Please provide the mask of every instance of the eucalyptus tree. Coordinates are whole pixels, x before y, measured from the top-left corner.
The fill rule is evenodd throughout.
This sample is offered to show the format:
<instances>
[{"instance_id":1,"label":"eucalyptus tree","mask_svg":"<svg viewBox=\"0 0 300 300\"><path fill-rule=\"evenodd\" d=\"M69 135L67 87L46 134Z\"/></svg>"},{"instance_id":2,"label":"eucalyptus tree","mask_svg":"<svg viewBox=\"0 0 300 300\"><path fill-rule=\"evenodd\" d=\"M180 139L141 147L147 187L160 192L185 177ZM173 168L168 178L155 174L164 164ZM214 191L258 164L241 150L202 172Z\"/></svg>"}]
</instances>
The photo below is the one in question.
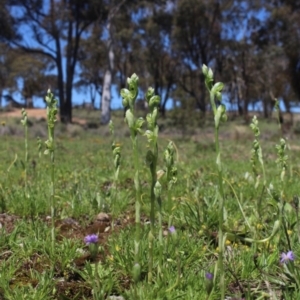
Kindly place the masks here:
<instances>
[{"instance_id":1,"label":"eucalyptus tree","mask_svg":"<svg viewBox=\"0 0 300 300\"><path fill-rule=\"evenodd\" d=\"M125 9L122 9L122 14L119 14L117 18L114 20L115 32L114 49L115 53L115 81L118 86L120 90L126 87L127 83L127 79L130 75L134 73L139 74L139 84L141 88L145 90L147 89L143 86L141 87L141 85L146 77L144 59L143 53L145 49L142 43L142 36L140 30L140 25L137 19L133 19L133 11L126 6L125 5Z\"/></svg>"},{"instance_id":2,"label":"eucalyptus tree","mask_svg":"<svg viewBox=\"0 0 300 300\"><path fill-rule=\"evenodd\" d=\"M29 53L41 54L51 59L55 64L57 72L57 82L61 121L67 123L72 121L72 91L78 57L79 46L81 38L93 22L100 18L105 18L105 8L101 0L89 0L85 1L73 0L7 0L12 12L17 12L11 14L14 22L18 24L18 34L23 37L18 40L14 40L13 45Z\"/></svg>"},{"instance_id":3,"label":"eucalyptus tree","mask_svg":"<svg viewBox=\"0 0 300 300\"><path fill-rule=\"evenodd\" d=\"M8 40L12 40L10 39L16 38L15 25L14 19L12 17L9 11L9 8L6 0L2 0L1 2L0 9L0 18L1 22L0 31L0 41L2 42Z\"/></svg>"},{"instance_id":4,"label":"eucalyptus tree","mask_svg":"<svg viewBox=\"0 0 300 300\"><path fill-rule=\"evenodd\" d=\"M12 76L21 83L19 90L20 91L25 103L25 107L33 107L33 98L38 97L43 99L45 96L45 92L50 88L53 92L57 92L56 86L57 76L50 73L53 68L53 63L50 59L43 55L24 53L19 50L12 65Z\"/></svg>"},{"instance_id":5,"label":"eucalyptus tree","mask_svg":"<svg viewBox=\"0 0 300 300\"><path fill-rule=\"evenodd\" d=\"M173 10L174 18L175 22L172 37L172 44L181 62L177 70L180 74L180 78L177 82L182 90L195 100L195 108L198 108L205 113L207 107L205 92L204 78L201 71L201 66L204 64L211 66L215 63L215 59L218 55L221 40L222 26L222 1L208 0L210 1L188 0L177 0Z\"/></svg>"},{"instance_id":6,"label":"eucalyptus tree","mask_svg":"<svg viewBox=\"0 0 300 300\"><path fill-rule=\"evenodd\" d=\"M282 50L285 57L285 62L282 58L282 62L285 63L285 67L277 72L278 76L280 73L283 88L281 95L287 109L290 109L291 103L300 100L300 34L300 1L298 0L294 1L286 0L269 1L261 0L260 5L266 8L267 17L258 32L258 39L271 47L275 48L276 47Z\"/></svg>"},{"instance_id":7,"label":"eucalyptus tree","mask_svg":"<svg viewBox=\"0 0 300 300\"><path fill-rule=\"evenodd\" d=\"M110 121L111 88L114 75L117 70L121 86L124 86L124 79L130 75L128 74L120 74L121 69L128 71L126 68L128 65L128 56L132 57L134 61L138 60L136 56L136 49L133 50L133 45L137 41L133 36L132 44L125 42L128 32L132 32L134 37L138 36L139 29L137 25L140 19L140 15L144 13L148 6L153 4L158 6L164 4L166 0L154 0L140 1L136 0L132 1L126 0L119 1L110 1L108 5L108 17L105 24L105 29L104 40L106 45L108 61L103 80L101 104L101 116L100 120L102 124L106 124ZM130 53L126 53L125 59L116 58L116 51L124 53L124 49ZM122 47L117 50L117 45ZM122 40L119 43L118 38ZM135 31L131 31L133 27ZM127 45L130 47L126 49ZM120 29L122 33L119 33ZM117 63L118 70L116 67Z\"/></svg>"},{"instance_id":8,"label":"eucalyptus tree","mask_svg":"<svg viewBox=\"0 0 300 300\"><path fill-rule=\"evenodd\" d=\"M107 51L106 46L102 39L103 30L99 24L95 23L92 27L91 26L89 37L81 40L79 52L79 62L80 72L78 76L78 79L75 83L75 88L81 90L88 91L90 96L92 107L95 108L95 105L97 94L100 98L102 95L102 85L103 81L104 73L107 68L108 61L107 60Z\"/></svg>"},{"instance_id":9,"label":"eucalyptus tree","mask_svg":"<svg viewBox=\"0 0 300 300\"><path fill-rule=\"evenodd\" d=\"M2 100L3 94L5 90L9 92L14 91L17 89L17 84L16 79L13 75L13 69L14 61L16 57L15 52L11 50L9 46L3 43L0 43L0 107L2 107Z\"/></svg>"},{"instance_id":10,"label":"eucalyptus tree","mask_svg":"<svg viewBox=\"0 0 300 300\"><path fill-rule=\"evenodd\" d=\"M108 15L105 26L106 31L105 33L106 37L105 42L108 62L103 79L102 91L101 104L101 118L100 120L101 124L108 124L110 120L111 93L111 89L112 85L114 70L115 59L114 44L114 34L113 19L115 18L122 6L127 0L119 0L117 1L110 1L108 11Z\"/></svg>"},{"instance_id":11,"label":"eucalyptus tree","mask_svg":"<svg viewBox=\"0 0 300 300\"><path fill-rule=\"evenodd\" d=\"M173 26L173 8L167 5L159 5L153 4L147 6L147 12L140 21L141 42L144 48L143 54L147 74L150 82L146 82L146 86L153 85L155 93L161 96L160 110L163 116L165 115L166 105L175 86L176 78L176 70L178 62L175 55L171 38Z\"/></svg>"},{"instance_id":12,"label":"eucalyptus tree","mask_svg":"<svg viewBox=\"0 0 300 300\"><path fill-rule=\"evenodd\" d=\"M0 7L0 107L2 107L2 98L4 90L14 90L16 87L16 83L11 75L11 66L13 61L14 53L7 44L4 43L8 40L11 40L17 37L15 30L15 23L13 19L10 14L9 9L7 5L6 0L2 0Z\"/></svg>"}]
</instances>

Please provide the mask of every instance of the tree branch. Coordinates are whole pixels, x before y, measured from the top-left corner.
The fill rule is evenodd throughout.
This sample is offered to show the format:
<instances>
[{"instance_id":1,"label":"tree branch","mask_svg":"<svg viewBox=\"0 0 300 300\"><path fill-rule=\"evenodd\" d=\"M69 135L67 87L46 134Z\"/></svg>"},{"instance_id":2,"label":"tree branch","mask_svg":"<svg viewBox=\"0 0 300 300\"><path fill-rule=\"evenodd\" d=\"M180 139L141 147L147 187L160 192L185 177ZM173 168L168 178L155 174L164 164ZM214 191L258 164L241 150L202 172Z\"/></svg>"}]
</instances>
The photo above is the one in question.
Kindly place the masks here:
<instances>
[{"instance_id":1,"label":"tree branch","mask_svg":"<svg viewBox=\"0 0 300 300\"><path fill-rule=\"evenodd\" d=\"M40 54L46 56L50 58L56 62L56 57L50 53L47 52L42 50L42 49L35 48L31 48L23 45L14 41L12 41L12 44L16 46L22 50L28 53L33 53Z\"/></svg>"}]
</instances>

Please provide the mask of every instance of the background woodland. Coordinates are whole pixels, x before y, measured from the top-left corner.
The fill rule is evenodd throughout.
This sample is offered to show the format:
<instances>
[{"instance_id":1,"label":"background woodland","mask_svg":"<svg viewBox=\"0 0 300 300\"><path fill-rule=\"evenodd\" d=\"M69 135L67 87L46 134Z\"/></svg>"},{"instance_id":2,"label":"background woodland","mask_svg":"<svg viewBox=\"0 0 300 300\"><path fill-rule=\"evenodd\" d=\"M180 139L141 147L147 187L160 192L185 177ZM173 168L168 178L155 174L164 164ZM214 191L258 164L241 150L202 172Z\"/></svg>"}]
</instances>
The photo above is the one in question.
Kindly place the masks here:
<instances>
[{"instance_id":1,"label":"background woodland","mask_svg":"<svg viewBox=\"0 0 300 300\"><path fill-rule=\"evenodd\" d=\"M0 106L3 98L9 100L15 91L21 92L25 106L30 107L36 98L43 98L49 86L59 100L60 117L63 122L68 123L72 121L72 90L85 91L90 95L91 106L95 107L97 99L101 99L101 123L106 125L110 121L111 91L113 85L119 90L126 86L126 80L133 72L137 73L140 79L140 88L144 94L149 86L153 86L155 93L161 96L160 114L165 115L167 106L184 112L187 117L190 111L199 111L204 114L210 110L208 95L205 90L204 79L201 68L204 63L213 69L217 81L222 81L225 85L224 99L228 110L236 110L238 114L247 117L249 109L261 108L265 117L269 117L274 107L274 98L279 98L286 111L290 112L300 98L300 0L255 0L251 1L217 0L154 0L150 1L126 0L1 0L0 13Z\"/></svg>"}]
</instances>

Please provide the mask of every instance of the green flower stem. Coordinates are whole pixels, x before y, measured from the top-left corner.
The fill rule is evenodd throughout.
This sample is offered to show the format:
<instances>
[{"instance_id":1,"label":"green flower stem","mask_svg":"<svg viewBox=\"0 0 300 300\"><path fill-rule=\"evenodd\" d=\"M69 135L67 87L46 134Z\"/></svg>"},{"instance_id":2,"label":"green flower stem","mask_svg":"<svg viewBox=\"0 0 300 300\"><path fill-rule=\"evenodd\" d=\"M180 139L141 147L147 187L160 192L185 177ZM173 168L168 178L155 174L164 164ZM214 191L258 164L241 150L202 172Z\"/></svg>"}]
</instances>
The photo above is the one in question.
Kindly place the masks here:
<instances>
[{"instance_id":1,"label":"green flower stem","mask_svg":"<svg viewBox=\"0 0 300 300\"><path fill-rule=\"evenodd\" d=\"M276 162L278 167L280 171L279 177L281 185L280 199L281 207L281 221L283 226L283 230L285 234L289 248L290 249L292 249L291 244L290 237L289 237L287 228L285 220L284 207L286 203L285 199L286 181L286 176L285 178L286 171L288 167L288 156L286 153L286 143L285 139L281 138L280 140L280 144L276 145L277 153L277 157Z\"/></svg>"},{"instance_id":2,"label":"green flower stem","mask_svg":"<svg viewBox=\"0 0 300 300\"><path fill-rule=\"evenodd\" d=\"M114 209L118 194L118 182L120 167L121 154L121 150L120 145L117 145L114 140L114 125L112 121L110 121L109 126L112 137L112 148L113 156L114 162L113 160L114 168L113 187L111 191L111 202L112 220L111 224L112 226L112 230L114 230L114 222L115 214Z\"/></svg>"},{"instance_id":3,"label":"green flower stem","mask_svg":"<svg viewBox=\"0 0 300 300\"><path fill-rule=\"evenodd\" d=\"M216 97L220 102L222 97L221 92L223 88L223 84L219 82L213 85L213 71L203 64L202 71L205 77L205 84L209 92L210 98L210 103L213 111L215 124L215 147L217 156L216 161L218 172L218 198L219 202L218 215L219 226L218 231L218 244L219 248L218 263L218 268L220 276L220 280L219 285L221 293L221 299L225 299L225 294L224 255L224 238L225 238L223 230L224 216L224 199L223 176L221 160L221 155L219 143L219 127L221 121L226 121L227 119L225 106L221 104L217 107L215 100Z\"/></svg>"},{"instance_id":4,"label":"green flower stem","mask_svg":"<svg viewBox=\"0 0 300 300\"><path fill-rule=\"evenodd\" d=\"M141 232L140 234L141 228L140 214L141 206L141 191L140 187L139 168L139 155L138 146L137 135L132 138L134 158L135 174L134 180L136 192L135 211L135 222L136 226L135 237L134 245L135 245L134 249L135 263L139 263L139 250L140 238Z\"/></svg>"},{"instance_id":5,"label":"green flower stem","mask_svg":"<svg viewBox=\"0 0 300 300\"><path fill-rule=\"evenodd\" d=\"M219 127L215 125L215 146L217 157L216 163L218 168L218 189L219 187L218 194L219 201L218 216L219 225L218 230L218 242L219 250L218 263L218 267L220 275L220 283L221 299L225 299L225 287L224 276L225 278L224 271L224 234L223 230L224 216L224 198L223 179L223 175L221 161L221 156L219 142ZM211 96L212 101L214 104L214 100Z\"/></svg>"},{"instance_id":6,"label":"green flower stem","mask_svg":"<svg viewBox=\"0 0 300 300\"><path fill-rule=\"evenodd\" d=\"M150 200L151 204L150 211L150 221L151 229L154 233L155 215L155 199L156 199L154 191L156 182L157 182L157 172L156 174L157 163L158 151L157 144L156 142L153 148L153 157L152 161L150 165L151 181Z\"/></svg>"},{"instance_id":7,"label":"green flower stem","mask_svg":"<svg viewBox=\"0 0 300 300\"><path fill-rule=\"evenodd\" d=\"M153 264L153 252L155 228L155 192L154 194L155 185L157 177L156 172L157 157L157 153L156 151L156 155L153 156L151 165L150 166L151 179L150 196L150 206L151 204L150 211L150 223L149 244L149 257L148 278L148 282L151 283L153 275L152 276Z\"/></svg>"},{"instance_id":8,"label":"green flower stem","mask_svg":"<svg viewBox=\"0 0 300 300\"><path fill-rule=\"evenodd\" d=\"M51 233L52 247L53 253L55 248L55 216L56 212L55 189L55 156L54 133L54 129L56 120L57 110L57 101L54 96L49 89L45 98L47 106L47 113L48 135L48 139L45 143L46 145L46 149L44 153L46 155L50 154L50 161L51 167L50 174L51 178L50 187L50 191L51 213Z\"/></svg>"},{"instance_id":9,"label":"green flower stem","mask_svg":"<svg viewBox=\"0 0 300 300\"><path fill-rule=\"evenodd\" d=\"M148 245L149 243L148 250L149 259L148 266L148 283L152 283L153 277L153 250L154 238L153 231L150 229L148 236Z\"/></svg>"},{"instance_id":10,"label":"green flower stem","mask_svg":"<svg viewBox=\"0 0 300 300\"><path fill-rule=\"evenodd\" d=\"M170 141L165 151L164 152L164 160L166 167L166 174L168 186L167 193L167 203L169 210L170 218L168 226L169 227L171 226L171 222L172 216L171 218L172 212L172 208L171 203L172 205L171 198L172 194L171 192L174 185L177 181L177 168L174 161L175 149L174 142Z\"/></svg>"},{"instance_id":11,"label":"green flower stem","mask_svg":"<svg viewBox=\"0 0 300 300\"><path fill-rule=\"evenodd\" d=\"M134 115L134 108L136 99L138 95L138 83L139 79L137 75L133 74L130 78L127 78L127 82L130 88L121 90L122 103L126 110L125 116L125 120L129 127L133 150L134 169L135 169L134 183L136 192L135 211L135 224L136 226L134 242L134 254L135 260L133 268L133 273L135 284L140 280L140 270L141 268L139 262L139 249L141 234L140 235L141 228L140 221L141 199L141 193L139 173L139 161L138 140L137 135L142 132L141 128L143 124L144 120L142 118L136 119Z\"/></svg>"},{"instance_id":12,"label":"green flower stem","mask_svg":"<svg viewBox=\"0 0 300 300\"><path fill-rule=\"evenodd\" d=\"M158 127L157 122L158 112L158 108L160 101L160 97L155 95L154 94L154 88L149 88L146 94L146 100L148 104L150 112L148 113L146 118L147 122L147 130L145 133L146 138L147 136L149 149L146 156L146 161L149 166L151 176L150 199L151 204L150 215L150 223L149 246L149 265L148 282L150 283L152 280L153 258L153 246L155 230L155 201L157 201L159 206L159 249L160 255L158 269L158 273L160 273L162 268L162 254L163 250L162 231L162 211L160 195L161 195L161 186L157 179L157 171L158 149L157 138L158 140Z\"/></svg>"},{"instance_id":13,"label":"green flower stem","mask_svg":"<svg viewBox=\"0 0 300 300\"><path fill-rule=\"evenodd\" d=\"M22 114L23 118L21 121L21 122L24 127L24 145L25 149L24 166L24 174L25 190L25 194L27 198L28 196L28 186L27 177L28 159L28 120L27 113L23 107L22 109Z\"/></svg>"},{"instance_id":14,"label":"green flower stem","mask_svg":"<svg viewBox=\"0 0 300 300\"><path fill-rule=\"evenodd\" d=\"M157 200L159 209L158 212L158 217L159 233L158 237L159 243L159 257L158 270L158 274L161 274L163 266L163 234L162 215L162 209L161 190L161 185L158 180L155 185L154 190L155 199Z\"/></svg>"},{"instance_id":15,"label":"green flower stem","mask_svg":"<svg viewBox=\"0 0 300 300\"><path fill-rule=\"evenodd\" d=\"M255 188L257 188L259 184L259 179L258 172L256 167L258 162L261 166L261 167L263 174L263 185L262 189L261 194L257 201L257 210L259 215L260 215L261 209L261 204L263 197L264 192L266 188L266 176L263 158L262 149L259 141L260 131L258 125L258 121L256 116L254 116L250 125L251 128L255 136L255 138L253 142L251 153L251 161L252 165L253 173L256 178L256 181Z\"/></svg>"},{"instance_id":16,"label":"green flower stem","mask_svg":"<svg viewBox=\"0 0 300 300\"><path fill-rule=\"evenodd\" d=\"M56 210L55 191L55 160L54 151L51 151L50 157L51 163L51 190L50 194L51 202L51 223L52 227L51 230L52 244L52 248L54 251L55 243L55 218Z\"/></svg>"}]
</instances>

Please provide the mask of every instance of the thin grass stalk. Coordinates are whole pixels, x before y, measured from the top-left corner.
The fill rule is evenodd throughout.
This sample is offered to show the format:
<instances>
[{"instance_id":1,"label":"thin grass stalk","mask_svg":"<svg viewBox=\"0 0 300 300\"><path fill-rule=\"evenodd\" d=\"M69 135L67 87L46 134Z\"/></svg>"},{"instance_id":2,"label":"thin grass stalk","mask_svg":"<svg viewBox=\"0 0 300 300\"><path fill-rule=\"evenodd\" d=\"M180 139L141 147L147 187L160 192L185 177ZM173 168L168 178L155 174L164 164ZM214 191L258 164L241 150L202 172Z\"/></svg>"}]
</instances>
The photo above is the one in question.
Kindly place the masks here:
<instances>
[{"instance_id":1,"label":"thin grass stalk","mask_svg":"<svg viewBox=\"0 0 300 300\"><path fill-rule=\"evenodd\" d=\"M177 233L174 226L169 227L168 242L169 244L169 235L175 243L175 250L177 266L177 274L175 283L171 287L166 290L167 293L171 292L173 290L179 285L181 276L181 265L180 254L178 248L179 247L178 242L178 238Z\"/></svg>"},{"instance_id":2,"label":"thin grass stalk","mask_svg":"<svg viewBox=\"0 0 300 300\"><path fill-rule=\"evenodd\" d=\"M38 161L36 169L36 178L40 179L38 178L40 178L41 165L40 167L42 154L43 143L42 141L38 136L37 141L38 157ZM38 186L39 188L40 191L40 186Z\"/></svg>"}]
</instances>

